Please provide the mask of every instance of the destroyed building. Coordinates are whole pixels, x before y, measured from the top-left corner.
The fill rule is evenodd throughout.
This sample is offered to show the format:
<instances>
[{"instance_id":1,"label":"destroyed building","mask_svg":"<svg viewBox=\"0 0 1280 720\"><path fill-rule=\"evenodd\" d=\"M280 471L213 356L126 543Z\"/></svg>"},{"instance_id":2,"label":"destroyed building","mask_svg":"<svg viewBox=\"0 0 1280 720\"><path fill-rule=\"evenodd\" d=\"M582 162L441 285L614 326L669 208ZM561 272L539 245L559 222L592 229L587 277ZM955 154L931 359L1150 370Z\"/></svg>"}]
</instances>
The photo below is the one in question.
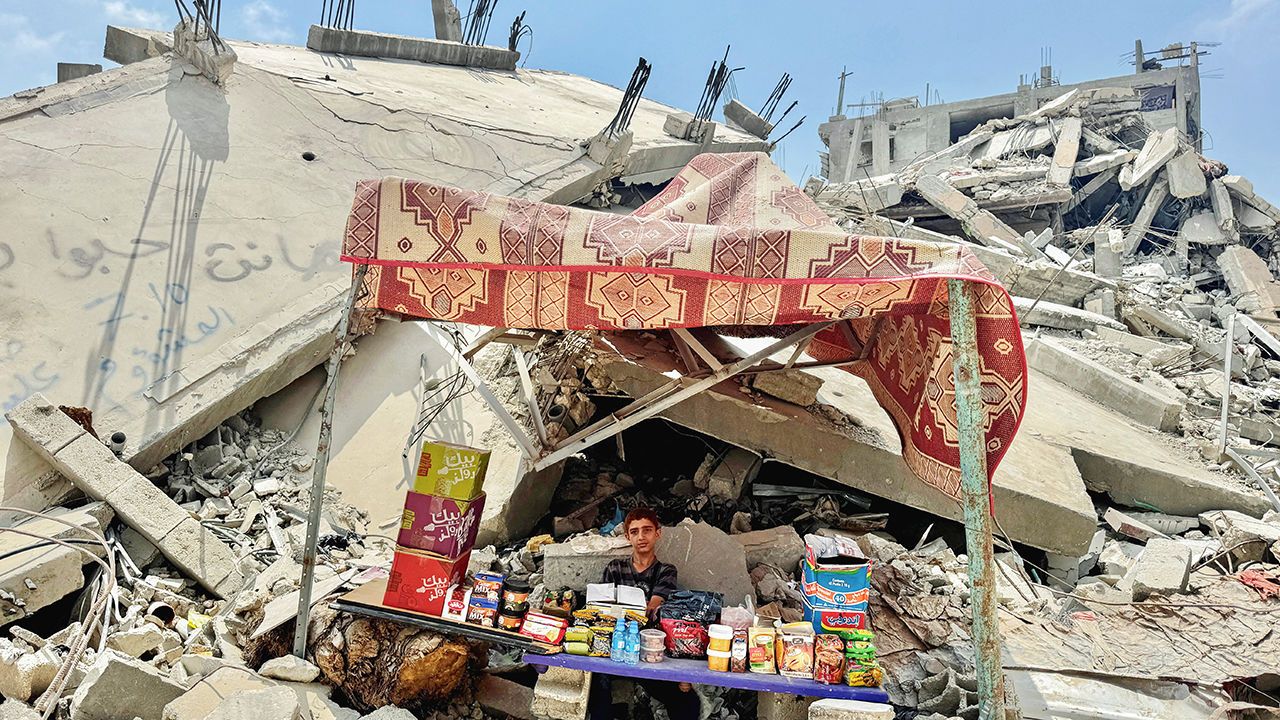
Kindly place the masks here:
<instances>
[{"instance_id":1,"label":"destroyed building","mask_svg":"<svg viewBox=\"0 0 1280 720\"><path fill-rule=\"evenodd\" d=\"M135 687L150 698L142 717L194 717L233 705L320 717L395 717L391 704L448 717L578 713L579 677L481 673L466 642L424 630L396 646L385 628L360 637L369 657L409 648L389 669L344 664L334 649L351 640L352 619L320 602L313 617L314 664L289 659L279 637L295 615L325 371L350 277L335 249L356 182L389 174L553 203L635 207L700 152L768 151L749 110L695 138L687 113L638 97L626 142L602 136L628 93L584 77L518 68L510 51L314 26L306 48L228 40L222 53L180 24L175 33L108 27L105 56L123 66L0 99L0 171L18 192L0 200L22 242L0 243L6 345L0 524L63 539L66 525L22 511L44 512L105 537L93 558L69 546L29 548L31 536L0 532L10 554L0 566L0 695L33 704L56 682L51 702L73 720L120 712L131 699L110 688ZM1037 81L1007 96L933 106L891 101L864 117L834 118L818 131L831 147L822 178L805 188L849 232L967 246L1014 294L1027 342L1031 390L1021 430L993 481L1006 674L1026 718L1057 717L1086 698L1101 716L1209 717L1227 701L1265 702L1276 693L1275 572L1280 553L1275 443L1280 394L1274 235L1280 214L1235 170L1200 155L1198 54L1160 64L1139 52L1134 75L1069 85ZM507 336L471 355L481 382L461 375L448 348L466 352L483 330L384 320L356 343L339 386L315 600L387 561L414 441L424 435L493 449L492 480L473 568L496 568L549 586L575 586L620 550L595 532L621 509L649 503L675 524L671 539L704 549L681 572L731 563L718 588L794 613L797 593L774 568L794 567L803 551L797 531L851 532L878 567L873 601L894 703L923 718L976 717L969 596L955 500L917 481L905 463L896 429L864 381L835 367L797 370L720 383L570 460L530 472L518 441L477 392L482 383L531 431L536 421L521 400L517 353L564 427L580 427L690 371L692 347L727 365L764 345L699 329L692 344L669 332ZM804 716L794 698L711 693L716 718ZM89 614L67 607L80 598L117 616L91 640ZM58 406L92 410L75 423Z\"/></svg>"}]
</instances>

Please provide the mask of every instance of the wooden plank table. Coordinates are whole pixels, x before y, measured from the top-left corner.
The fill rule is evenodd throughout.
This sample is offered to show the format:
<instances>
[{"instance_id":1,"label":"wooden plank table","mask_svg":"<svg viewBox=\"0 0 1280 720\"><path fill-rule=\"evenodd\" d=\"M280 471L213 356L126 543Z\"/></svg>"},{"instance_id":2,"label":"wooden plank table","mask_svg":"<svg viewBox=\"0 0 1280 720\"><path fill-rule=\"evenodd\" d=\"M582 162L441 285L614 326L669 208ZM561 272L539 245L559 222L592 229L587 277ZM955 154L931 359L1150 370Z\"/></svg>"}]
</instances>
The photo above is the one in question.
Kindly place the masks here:
<instances>
[{"instance_id":1,"label":"wooden plank table","mask_svg":"<svg viewBox=\"0 0 1280 720\"><path fill-rule=\"evenodd\" d=\"M717 672L709 670L705 660L679 659L668 658L658 663L640 663L634 666L614 662L607 658L565 654L545 655L529 652L523 656L523 663L536 666L551 666L639 679L649 679L707 685L812 697L857 700L876 703L888 703L888 694L882 689L822 684L811 679L795 678L774 674Z\"/></svg>"}]
</instances>

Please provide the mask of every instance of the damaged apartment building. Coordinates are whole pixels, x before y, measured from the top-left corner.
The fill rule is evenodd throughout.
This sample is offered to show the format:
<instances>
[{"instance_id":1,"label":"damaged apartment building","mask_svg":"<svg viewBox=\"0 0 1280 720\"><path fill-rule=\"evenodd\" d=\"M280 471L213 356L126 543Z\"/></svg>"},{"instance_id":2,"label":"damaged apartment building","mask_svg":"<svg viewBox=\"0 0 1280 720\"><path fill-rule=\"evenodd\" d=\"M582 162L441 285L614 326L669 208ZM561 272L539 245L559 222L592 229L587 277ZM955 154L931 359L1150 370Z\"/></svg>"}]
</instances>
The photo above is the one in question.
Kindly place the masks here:
<instances>
[{"instance_id":1,"label":"damaged apartment building","mask_svg":"<svg viewBox=\"0 0 1280 720\"><path fill-rule=\"evenodd\" d=\"M765 342L712 332L523 332L359 316L332 417L322 417L324 369L352 278L337 249L357 181L394 175L533 200L628 211L656 193L699 153L770 152L770 122L734 100L718 124L641 97L644 61L626 91L580 76L517 67L516 49L467 42L453 3L437 2L437 41L313 25L306 48L218 39L182 21L173 32L107 27L105 56L121 66L0 99L1 176L17 192L0 199L17 241L0 241L3 337L0 508L0 531L0 709L79 719L220 717L403 718L583 717L585 698L579 679L533 673L510 654L450 635L354 617L327 601L388 563L418 443L424 436L492 450L475 570L500 570L540 588L577 587L626 550L599 529L635 505L653 506L685 549L679 575L794 620L801 599L790 577L810 532L849 534L876 564L871 602L889 698L902 718L978 717L961 506L911 474L895 426L861 379L834 366L739 376L714 385L580 453L537 467L520 437L563 438L680 378L740 362ZM1280 214L1236 169L1201 155L1199 50L1188 44L1146 55L1138 44L1135 74L1063 86L1048 71L1010 95L938 105L889 100L858 117L835 116L818 130L830 150L806 192L851 234L905 237L970 248L1014 295L1026 343L1031 387L1021 430L992 481L1005 678L1024 718L1112 717L1214 718L1223 706L1275 705L1280 638L1271 630L1280 606L1280 351L1275 230ZM720 720L804 717L807 703L789 696L705 688L704 709ZM309 506L323 502L307 661L287 655L299 599ZM311 497L317 442L332 423L325 496ZM496 401L522 426L516 434L491 407ZM67 522L102 541L56 544L77 536Z\"/></svg>"}]
</instances>

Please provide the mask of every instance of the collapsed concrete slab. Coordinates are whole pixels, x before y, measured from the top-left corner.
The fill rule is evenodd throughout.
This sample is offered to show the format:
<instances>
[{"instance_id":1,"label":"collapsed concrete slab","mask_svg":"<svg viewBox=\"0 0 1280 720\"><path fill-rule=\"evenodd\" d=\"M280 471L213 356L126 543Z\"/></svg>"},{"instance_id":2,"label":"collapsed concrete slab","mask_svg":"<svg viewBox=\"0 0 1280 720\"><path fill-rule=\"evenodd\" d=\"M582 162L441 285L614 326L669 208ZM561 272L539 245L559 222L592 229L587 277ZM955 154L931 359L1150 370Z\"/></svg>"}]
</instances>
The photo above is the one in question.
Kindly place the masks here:
<instances>
[{"instance_id":1,"label":"collapsed concrete slab","mask_svg":"<svg viewBox=\"0 0 1280 720\"><path fill-rule=\"evenodd\" d=\"M791 524L738 534L731 536L744 547L747 568L752 570L756 565L765 564L779 568L788 573L793 572L804 555L805 549L804 543Z\"/></svg>"},{"instance_id":2,"label":"collapsed concrete slab","mask_svg":"<svg viewBox=\"0 0 1280 720\"><path fill-rule=\"evenodd\" d=\"M1179 145L1176 128L1169 128L1161 132L1152 131L1132 164L1124 167L1120 172L1119 181L1122 189L1127 190L1145 183L1168 163L1178 151Z\"/></svg>"},{"instance_id":3,"label":"collapsed concrete slab","mask_svg":"<svg viewBox=\"0 0 1280 720\"><path fill-rule=\"evenodd\" d=\"M1013 301L1020 323L1024 325L1034 325L1074 331L1095 330L1106 328L1118 331L1123 330L1124 325L1115 319L1095 312L1035 299L1015 296Z\"/></svg>"},{"instance_id":4,"label":"collapsed concrete slab","mask_svg":"<svg viewBox=\"0 0 1280 720\"><path fill-rule=\"evenodd\" d=\"M1198 197L1204 194L1208 188L1204 173L1200 166L1198 153L1187 151L1176 157L1166 165L1166 172L1168 177L1170 194L1174 197L1184 199Z\"/></svg>"},{"instance_id":5,"label":"collapsed concrete slab","mask_svg":"<svg viewBox=\"0 0 1280 720\"><path fill-rule=\"evenodd\" d=\"M80 541L102 536L113 515L106 503L94 502L77 509L56 508L46 513L51 517L71 523L86 532L80 532L55 520L34 518L15 526L20 532L0 532L0 626L25 617L80 589L84 583L82 566L105 553L104 548L91 542L76 545L89 553L81 552L75 548L52 544L39 548L40 540L31 536Z\"/></svg>"},{"instance_id":6,"label":"collapsed concrete slab","mask_svg":"<svg viewBox=\"0 0 1280 720\"><path fill-rule=\"evenodd\" d=\"M959 221L966 234L983 245L991 245L993 237L1009 243L1016 243L1020 237L1017 232L986 210L979 207L974 201L939 178L931 175L927 175L917 179L916 190L928 203L955 220Z\"/></svg>"},{"instance_id":7,"label":"collapsed concrete slab","mask_svg":"<svg viewBox=\"0 0 1280 720\"><path fill-rule=\"evenodd\" d=\"M1134 381L1048 338L1041 337L1026 344L1026 353L1029 365L1035 369L1109 408L1145 425L1165 431L1171 431L1177 427L1187 399L1168 389L1149 386Z\"/></svg>"},{"instance_id":8,"label":"collapsed concrete slab","mask_svg":"<svg viewBox=\"0 0 1280 720\"><path fill-rule=\"evenodd\" d=\"M1270 318L1274 317L1280 304L1276 301L1280 295L1280 291L1265 261L1249 248L1241 246L1232 246L1223 250L1217 258L1219 266L1228 285L1233 294L1243 296L1237 302L1236 307L1253 315Z\"/></svg>"},{"instance_id":9,"label":"collapsed concrete slab","mask_svg":"<svg viewBox=\"0 0 1280 720\"><path fill-rule=\"evenodd\" d=\"M161 720L166 705L186 692L186 688L164 676L159 670L148 664L109 650L98 655L71 699L70 716L73 720L112 720L129 717L145 720Z\"/></svg>"}]
</instances>

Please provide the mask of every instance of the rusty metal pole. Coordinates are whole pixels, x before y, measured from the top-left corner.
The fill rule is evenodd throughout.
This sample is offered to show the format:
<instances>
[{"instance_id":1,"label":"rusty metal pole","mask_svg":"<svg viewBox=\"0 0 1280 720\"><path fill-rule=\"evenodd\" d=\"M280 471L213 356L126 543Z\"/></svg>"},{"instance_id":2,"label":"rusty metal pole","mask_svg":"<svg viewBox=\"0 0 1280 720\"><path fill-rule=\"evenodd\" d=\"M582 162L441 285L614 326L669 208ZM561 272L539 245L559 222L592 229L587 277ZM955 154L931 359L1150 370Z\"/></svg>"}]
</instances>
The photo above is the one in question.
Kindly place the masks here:
<instances>
[{"instance_id":1,"label":"rusty metal pole","mask_svg":"<svg viewBox=\"0 0 1280 720\"><path fill-rule=\"evenodd\" d=\"M351 316L368 268L366 264L356 264L352 284L341 313L335 332L335 343L328 360L325 396L321 411L321 422L313 471L310 501L308 511L302 576L292 654L305 660L309 619L317 557L318 535L322 511L327 468L329 462L333 415L338 384L339 369L346 350Z\"/></svg>"},{"instance_id":2,"label":"rusty metal pole","mask_svg":"<svg viewBox=\"0 0 1280 720\"><path fill-rule=\"evenodd\" d=\"M960 280L948 280L958 432L962 498L972 609L972 635L975 647L980 720L1005 720L1005 691L1000 652L995 585L990 492L986 464L986 447L984 430L985 410L981 394L981 380L976 332L974 285Z\"/></svg>"}]
</instances>

